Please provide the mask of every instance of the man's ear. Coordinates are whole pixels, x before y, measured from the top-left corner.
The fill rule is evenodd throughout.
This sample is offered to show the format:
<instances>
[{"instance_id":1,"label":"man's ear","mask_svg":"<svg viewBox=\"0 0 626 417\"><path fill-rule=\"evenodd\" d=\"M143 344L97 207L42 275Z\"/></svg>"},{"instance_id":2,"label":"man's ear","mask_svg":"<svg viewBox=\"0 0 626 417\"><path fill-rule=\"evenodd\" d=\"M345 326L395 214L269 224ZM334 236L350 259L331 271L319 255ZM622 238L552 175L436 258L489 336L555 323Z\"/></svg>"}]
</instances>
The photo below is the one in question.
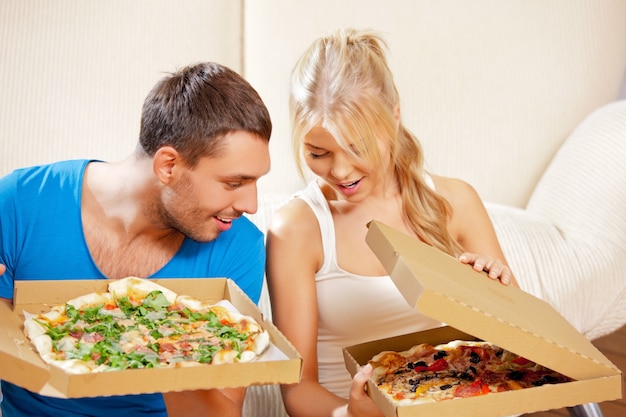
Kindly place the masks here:
<instances>
[{"instance_id":1,"label":"man's ear","mask_svg":"<svg viewBox=\"0 0 626 417\"><path fill-rule=\"evenodd\" d=\"M166 184L170 182L177 174L177 168L181 166L182 162L182 159L179 153L171 146L166 146L158 149L156 152L153 159L153 170L156 176L161 183Z\"/></svg>"}]
</instances>

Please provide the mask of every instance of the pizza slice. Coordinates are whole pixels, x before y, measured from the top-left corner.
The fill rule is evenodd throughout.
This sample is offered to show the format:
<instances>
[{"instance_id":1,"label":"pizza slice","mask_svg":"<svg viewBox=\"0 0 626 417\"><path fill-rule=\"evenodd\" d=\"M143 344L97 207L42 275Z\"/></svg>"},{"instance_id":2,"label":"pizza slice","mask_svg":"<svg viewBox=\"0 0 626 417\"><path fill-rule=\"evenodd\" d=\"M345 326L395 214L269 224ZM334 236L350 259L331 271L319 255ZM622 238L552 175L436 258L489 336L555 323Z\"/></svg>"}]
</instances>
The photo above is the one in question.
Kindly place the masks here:
<instances>
[{"instance_id":1,"label":"pizza slice","mask_svg":"<svg viewBox=\"0 0 626 417\"><path fill-rule=\"evenodd\" d=\"M435 346L426 343L417 345L408 350L400 352L384 351L374 356L369 362L374 368L372 378L378 387L391 402L397 405L411 405L463 398L550 384L569 382L572 379L488 342L458 340Z\"/></svg>"},{"instance_id":2,"label":"pizza slice","mask_svg":"<svg viewBox=\"0 0 626 417\"><path fill-rule=\"evenodd\" d=\"M28 317L24 323L24 331L44 361L64 369L71 373L83 373L140 368L194 366L204 364L219 364L251 361L256 359L268 348L270 341L269 335L253 318L237 312L232 305L222 302L213 305L189 296L180 295L152 281L134 277L111 281L107 293L91 293L69 300L63 305L55 306L48 312Z\"/></svg>"}]
</instances>

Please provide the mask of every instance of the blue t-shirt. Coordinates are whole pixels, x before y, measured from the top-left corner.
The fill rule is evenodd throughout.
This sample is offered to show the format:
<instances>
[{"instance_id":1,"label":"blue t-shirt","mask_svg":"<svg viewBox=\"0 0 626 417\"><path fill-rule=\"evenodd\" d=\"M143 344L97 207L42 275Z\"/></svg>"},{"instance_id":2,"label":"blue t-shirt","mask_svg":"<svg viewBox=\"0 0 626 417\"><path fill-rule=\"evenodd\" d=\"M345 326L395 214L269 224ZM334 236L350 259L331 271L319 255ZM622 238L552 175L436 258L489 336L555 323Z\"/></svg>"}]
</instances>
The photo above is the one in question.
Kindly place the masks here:
<instances>
[{"instance_id":1,"label":"blue t-shirt","mask_svg":"<svg viewBox=\"0 0 626 417\"><path fill-rule=\"evenodd\" d=\"M13 280L106 279L92 259L84 237L81 219L81 197L84 172L89 160L74 160L17 170L0 179L0 262L6 266L6 271L0 278L0 297L13 298ZM202 243L186 238L175 256L161 269L148 278L166 278L227 277L233 279L256 304L259 300L262 286L265 262L264 236L246 217L234 221L230 229L211 242ZM1 408L3 417L24 416L154 416L167 416L161 393L76 399L62 399L40 396L2 380L1 386L3 397Z\"/></svg>"}]
</instances>

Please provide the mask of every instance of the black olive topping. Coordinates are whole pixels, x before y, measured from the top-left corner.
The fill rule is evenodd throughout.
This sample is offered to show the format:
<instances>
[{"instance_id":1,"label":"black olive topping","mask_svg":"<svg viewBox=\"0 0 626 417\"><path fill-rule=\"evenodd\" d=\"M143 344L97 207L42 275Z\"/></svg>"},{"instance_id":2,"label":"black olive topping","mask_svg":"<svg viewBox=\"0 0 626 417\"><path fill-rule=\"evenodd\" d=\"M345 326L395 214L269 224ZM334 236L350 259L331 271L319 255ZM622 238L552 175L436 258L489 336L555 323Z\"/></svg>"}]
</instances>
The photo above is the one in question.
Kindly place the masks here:
<instances>
[{"instance_id":1,"label":"black olive topping","mask_svg":"<svg viewBox=\"0 0 626 417\"><path fill-rule=\"evenodd\" d=\"M444 351L439 351L434 355L434 359L437 360L442 358L448 356L448 353Z\"/></svg>"},{"instance_id":2,"label":"black olive topping","mask_svg":"<svg viewBox=\"0 0 626 417\"><path fill-rule=\"evenodd\" d=\"M459 378L465 380L469 381L473 381L475 377L468 372L464 372L459 374Z\"/></svg>"},{"instance_id":3,"label":"black olive topping","mask_svg":"<svg viewBox=\"0 0 626 417\"><path fill-rule=\"evenodd\" d=\"M538 380L531 382L535 386L541 386L545 384L553 384L557 382L558 380L554 376L548 375L544 375Z\"/></svg>"}]
</instances>

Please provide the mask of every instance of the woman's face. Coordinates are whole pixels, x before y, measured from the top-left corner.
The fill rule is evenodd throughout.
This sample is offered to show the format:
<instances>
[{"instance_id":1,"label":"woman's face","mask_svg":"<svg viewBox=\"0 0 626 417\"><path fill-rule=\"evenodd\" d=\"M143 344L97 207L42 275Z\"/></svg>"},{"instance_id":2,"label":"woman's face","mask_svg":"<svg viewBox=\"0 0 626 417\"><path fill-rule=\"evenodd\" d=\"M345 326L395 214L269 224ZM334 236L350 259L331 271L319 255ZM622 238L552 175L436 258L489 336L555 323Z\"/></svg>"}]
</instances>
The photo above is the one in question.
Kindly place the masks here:
<instances>
[{"instance_id":1,"label":"woman's face","mask_svg":"<svg viewBox=\"0 0 626 417\"><path fill-rule=\"evenodd\" d=\"M347 200L357 202L380 189L381 184L389 175L393 175L393 170L390 166L390 162L388 146L381 140L378 141L379 149L383 157L382 166L378 167L369 167L349 154L341 148L333 136L325 129L318 125L310 130L305 136L303 144L303 149L306 163L313 173L321 178Z\"/></svg>"}]
</instances>

